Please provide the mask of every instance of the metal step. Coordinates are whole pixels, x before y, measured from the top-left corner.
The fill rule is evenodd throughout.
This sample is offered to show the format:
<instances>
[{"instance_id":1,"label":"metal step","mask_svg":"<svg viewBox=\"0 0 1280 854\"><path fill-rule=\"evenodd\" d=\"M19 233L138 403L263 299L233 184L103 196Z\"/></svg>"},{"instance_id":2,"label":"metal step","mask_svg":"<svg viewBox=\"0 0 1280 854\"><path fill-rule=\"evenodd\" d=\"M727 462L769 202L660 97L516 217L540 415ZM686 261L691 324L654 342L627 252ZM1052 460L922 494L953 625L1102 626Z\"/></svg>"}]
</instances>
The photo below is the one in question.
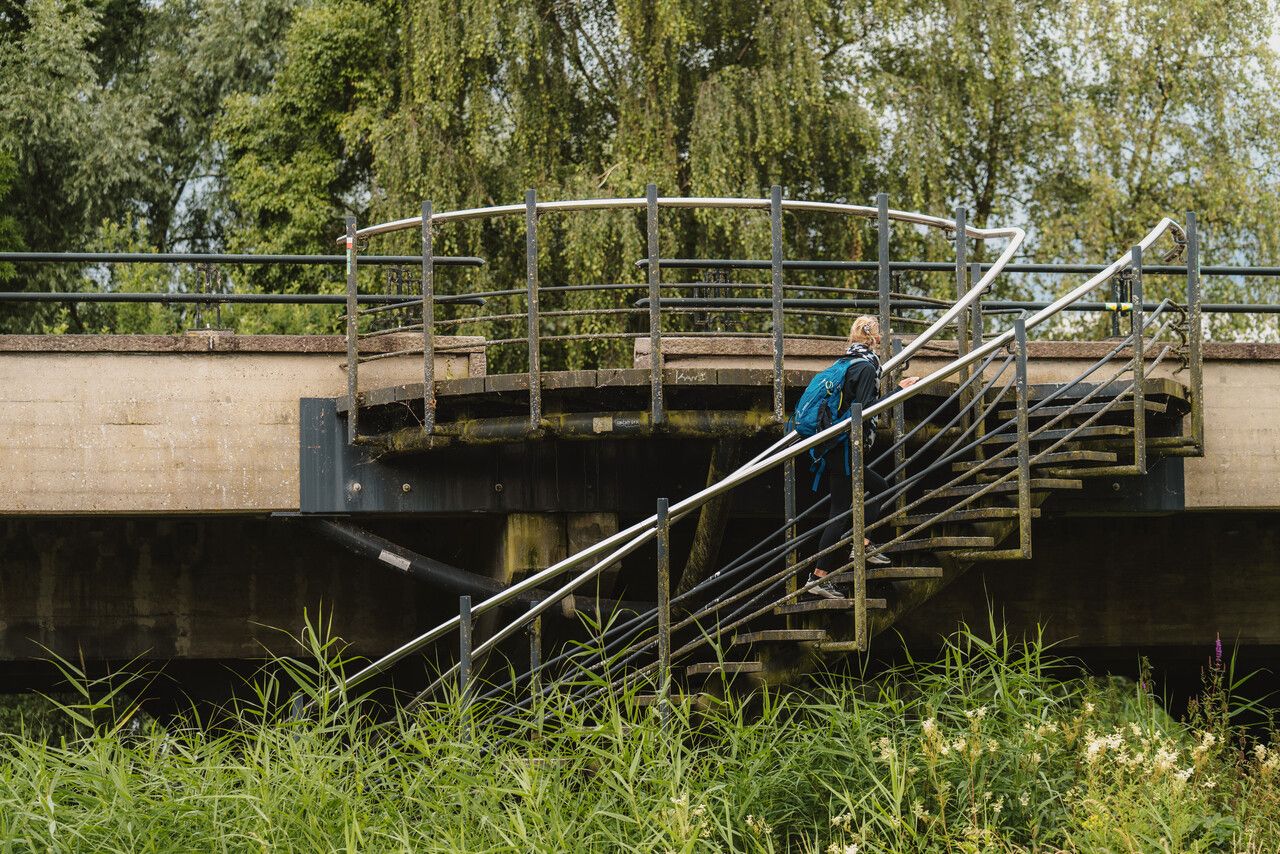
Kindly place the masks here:
<instances>
[{"instance_id":1,"label":"metal step","mask_svg":"<svg viewBox=\"0 0 1280 854\"><path fill-rule=\"evenodd\" d=\"M1069 405L1054 405L1028 410L1029 417L1051 417L1067 413L1085 415L1098 413L1108 406L1109 402L1083 404L1076 407ZM1161 414L1167 411L1167 404L1144 399L1144 410L1149 413L1156 414ZM1118 414L1127 412L1132 413L1133 407L1132 401L1127 401L1116 405L1107 411ZM1010 420L1016 417L1016 409L1005 409L998 412L997 417L1002 420Z\"/></svg>"},{"instance_id":2,"label":"metal step","mask_svg":"<svg viewBox=\"0 0 1280 854\"><path fill-rule=\"evenodd\" d=\"M1097 425L1087 427L1054 429L1042 431L1029 437L1032 442L1054 441L1068 437L1072 440L1080 440L1102 438L1131 437L1134 431L1133 426L1123 425ZM982 440L982 444L1009 444L1017 441L1016 432L1010 431L1005 433L987 436Z\"/></svg>"},{"instance_id":3,"label":"metal step","mask_svg":"<svg viewBox=\"0 0 1280 854\"><path fill-rule=\"evenodd\" d=\"M674 705L687 705L691 704L694 708L702 710L709 708L718 698L704 692L696 692L692 694L682 693L673 694L668 700ZM653 707L658 706L662 699L659 694L637 694L634 699L635 705L639 708Z\"/></svg>"},{"instance_id":4,"label":"metal step","mask_svg":"<svg viewBox=\"0 0 1280 854\"><path fill-rule=\"evenodd\" d=\"M827 631L819 629L769 629L737 634L732 637L731 645L745 645L757 643L801 642L823 641L829 639Z\"/></svg>"},{"instance_id":5,"label":"metal step","mask_svg":"<svg viewBox=\"0 0 1280 854\"><path fill-rule=\"evenodd\" d=\"M1033 460L1031 464L1036 467L1069 463L1115 463L1118 455L1107 451L1085 450L1073 450L1071 451L1056 451L1043 455L1040 460ZM986 464L984 468L992 470L1014 468L1017 464L1017 454L1011 454ZM971 460L952 464L953 470L959 472L970 470L982 465L983 461Z\"/></svg>"},{"instance_id":6,"label":"metal step","mask_svg":"<svg viewBox=\"0 0 1280 854\"><path fill-rule=\"evenodd\" d=\"M902 527L914 527L922 524L933 523L994 521L1002 519L1017 518L1019 510L1015 507L999 506L1001 507L979 507L936 513L915 514L904 517L891 516L886 518L886 524ZM1031 514L1033 518L1039 516L1039 508L1032 508Z\"/></svg>"},{"instance_id":7,"label":"metal step","mask_svg":"<svg viewBox=\"0 0 1280 854\"><path fill-rule=\"evenodd\" d=\"M866 577L868 581L895 580L906 580L932 578L940 578L943 574L942 568L935 566L913 566L901 567L892 566L888 567L866 567Z\"/></svg>"},{"instance_id":8,"label":"metal step","mask_svg":"<svg viewBox=\"0 0 1280 854\"><path fill-rule=\"evenodd\" d=\"M838 599L812 598L774 607L773 612L778 615L799 614L836 610L852 610L856 601L850 598ZM883 609L887 607L887 601L882 598L866 598L866 604L867 610L878 609Z\"/></svg>"},{"instance_id":9,"label":"metal step","mask_svg":"<svg viewBox=\"0 0 1280 854\"><path fill-rule=\"evenodd\" d=\"M990 537L972 536L941 536L915 540L909 540L887 546L883 550L892 553L896 553L912 551L932 551L961 548L971 549L978 548L989 548L995 545L994 539Z\"/></svg>"},{"instance_id":10,"label":"metal step","mask_svg":"<svg viewBox=\"0 0 1280 854\"><path fill-rule=\"evenodd\" d=\"M945 489L929 497L929 500L943 499L968 496L985 489L989 491L983 495L1012 493L1017 492L1018 485L1016 480L1010 480L993 486L989 484L976 484ZM1081 481L1077 479L1059 478L1031 478L1030 487L1032 491L1040 491L1064 489L1080 489L1082 485Z\"/></svg>"},{"instance_id":11,"label":"metal step","mask_svg":"<svg viewBox=\"0 0 1280 854\"><path fill-rule=\"evenodd\" d=\"M762 672L765 668L761 661L715 661L695 664L686 667L686 675L690 677L702 675L712 675L718 673L728 675L749 674Z\"/></svg>"}]
</instances>

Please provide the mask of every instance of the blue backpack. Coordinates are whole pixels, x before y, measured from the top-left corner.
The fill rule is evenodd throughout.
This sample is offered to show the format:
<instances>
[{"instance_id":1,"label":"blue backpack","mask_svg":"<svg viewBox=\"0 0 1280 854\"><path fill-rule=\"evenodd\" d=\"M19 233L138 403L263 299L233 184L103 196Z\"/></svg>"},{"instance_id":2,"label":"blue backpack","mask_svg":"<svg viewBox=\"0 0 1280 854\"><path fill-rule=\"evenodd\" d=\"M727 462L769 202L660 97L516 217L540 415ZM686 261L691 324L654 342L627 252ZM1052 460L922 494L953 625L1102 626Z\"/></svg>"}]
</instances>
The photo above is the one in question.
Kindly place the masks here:
<instances>
[{"instance_id":1,"label":"blue backpack","mask_svg":"<svg viewBox=\"0 0 1280 854\"><path fill-rule=\"evenodd\" d=\"M831 366L817 374L810 382L798 403L789 425L801 438L808 438L837 422L847 408L843 399L843 390L846 373L855 359L847 356L839 359ZM822 448L822 454L817 447L810 450L811 464L810 470L814 472L812 491L817 491L826 463L825 453L834 447L843 447L848 441L847 433L843 433ZM850 472L847 452L844 456L846 473Z\"/></svg>"}]
</instances>

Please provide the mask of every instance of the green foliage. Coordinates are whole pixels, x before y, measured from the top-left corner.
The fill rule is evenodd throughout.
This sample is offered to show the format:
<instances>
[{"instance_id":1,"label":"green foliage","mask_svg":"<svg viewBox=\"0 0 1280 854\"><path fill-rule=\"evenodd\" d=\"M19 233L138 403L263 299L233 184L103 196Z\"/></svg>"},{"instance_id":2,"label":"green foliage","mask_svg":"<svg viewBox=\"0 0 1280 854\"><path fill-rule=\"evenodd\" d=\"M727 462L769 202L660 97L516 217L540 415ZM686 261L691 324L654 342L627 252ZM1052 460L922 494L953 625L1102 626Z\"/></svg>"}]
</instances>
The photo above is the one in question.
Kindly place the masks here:
<instances>
[{"instance_id":1,"label":"green foliage","mask_svg":"<svg viewBox=\"0 0 1280 854\"><path fill-rule=\"evenodd\" d=\"M978 225L1017 224L1029 228L1028 255L1039 261L1114 258L1160 216L1199 211L1206 263L1267 263L1280 247L1280 109L1275 0L1190 0L1174 8L1147 0L960 3L953 0L784 0L760 5L710 0L425 0L408 4L391 0L34 0L0 10L0 160L12 158L11 208L22 244L32 248L83 249L106 227L127 229L148 246L315 253L332 251L346 213L365 223L414 215L425 198L439 210L519 202L529 186L543 199L641 195L650 181L667 195L762 195L776 182L792 197L865 202L885 190L894 206L946 214L963 204ZM541 261L560 283L635 282L644 240L642 217L603 214L543 218ZM437 251L482 255L486 270L442 276L441 289L514 289L524 278L522 224L514 218L439 228ZM666 255L767 257L769 228L762 214L669 211L663 214L661 241ZM784 234L791 257L866 258L874 244L864 226L829 218L788 216ZM577 311L582 320L548 319L550 333L641 332L623 291L548 294L547 310ZM257 291L330 292L341 285L323 270L245 270L235 286ZM242 331L333 331L333 312L277 307L238 318ZM548 348L548 365L629 364L630 345L566 339ZM1208 300L1274 300L1275 282L1211 279ZM893 252L897 257L950 258L950 244L896 227ZM1275 337L1269 320L1211 316L1214 336ZM84 287L80 270L24 270L26 287ZM1066 283L1025 277L1001 285L996 297L1046 296ZM30 310L8 325L25 329L77 320L72 313ZM953 287L945 276L904 277L903 289L942 297ZM408 233L372 242L372 251L414 251L416 236ZM493 323L462 325L456 331L511 339L519 331ZM820 283L854 288L868 280L844 273ZM494 370L510 368L519 354L493 352ZM514 299L490 301L490 312L522 311ZM1176 285L1153 278L1150 296L1169 296ZM747 315L742 328L764 329L763 315ZM817 317L791 332L823 331Z\"/></svg>"},{"instance_id":2,"label":"green foliage","mask_svg":"<svg viewBox=\"0 0 1280 854\"><path fill-rule=\"evenodd\" d=\"M337 676L347 665L341 644L309 629L300 640L300 658L276 660L254 681L252 695L215 724L188 717L162 725L141 718L130 695L144 686L119 678L91 681L74 664L60 662L72 682L62 733L13 731L0 749L0 841L12 847L108 850L259 849L554 850L894 852L1082 850L1265 851L1280 845L1280 753L1230 724L1174 721L1139 687L1122 680L1092 680L1047 653L1039 640L1015 643L1002 633L958 633L935 662L910 662L871 681L828 675L807 693L763 693L693 711L679 703L669 724L628 696L588 714L556 696L534 714L481 703L464 712L456 696L413 710L378 707L366 698L335 703ZM1201 707L1217 710L1231 681L1209 679Z\"/></svg>"}]
</instances>

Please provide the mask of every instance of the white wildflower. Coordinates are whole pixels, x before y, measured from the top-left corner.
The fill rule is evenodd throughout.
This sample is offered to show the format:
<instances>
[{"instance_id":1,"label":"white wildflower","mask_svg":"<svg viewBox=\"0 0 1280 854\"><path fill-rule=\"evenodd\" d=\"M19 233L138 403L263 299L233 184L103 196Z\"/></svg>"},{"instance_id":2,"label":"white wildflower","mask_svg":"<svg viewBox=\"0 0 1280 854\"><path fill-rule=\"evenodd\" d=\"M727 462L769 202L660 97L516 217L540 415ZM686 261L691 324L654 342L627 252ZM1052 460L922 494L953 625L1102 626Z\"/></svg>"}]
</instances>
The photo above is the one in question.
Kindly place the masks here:
<instances>
[{"instance_id":1,"label":"white wildflower","mask_svg":"<svg viewBox=\"0 0 1280 854\"><path fill-rule=\"evenodd\" d=\"M1020 794L1018 799L1021 806L1025 808L1029 805L1030 797L1028 793L1024 791Z\"/></svg>"},{"instance_id":2,"label":"white wildflower","mask_svg":"<svg viewBox=\"0 0 1280 854\"><path fill-rule=\"evenodd\" d=\"M1095 707L1093 703L1089 701L1085 701L1083 705L1083 711L1084 715L1088 716L1093 714L1095 710Z\"/></svg>"}]
</instances>

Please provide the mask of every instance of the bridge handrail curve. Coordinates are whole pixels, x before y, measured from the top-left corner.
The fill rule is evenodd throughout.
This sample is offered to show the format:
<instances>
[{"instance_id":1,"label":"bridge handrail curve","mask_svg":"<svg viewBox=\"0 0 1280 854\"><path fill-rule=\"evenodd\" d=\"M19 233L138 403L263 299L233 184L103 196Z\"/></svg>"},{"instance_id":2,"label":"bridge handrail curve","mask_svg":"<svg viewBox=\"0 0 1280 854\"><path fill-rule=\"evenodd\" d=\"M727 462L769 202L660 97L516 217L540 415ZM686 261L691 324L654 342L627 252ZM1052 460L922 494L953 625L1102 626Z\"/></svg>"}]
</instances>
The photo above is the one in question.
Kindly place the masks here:
<instances>
[{"instance_id":1,"label":"bridge handrail curve","mask_svg":"<svg viewBox=\"0 0 1280 854\"><path fill-rule=\"evenodd\" d=\"M978 228L965 223L964 236L975 239L1007 239L1005 247L992 265L967 292L929 326L883 364L884 371L890 371L906 361L985 293L1025 242L1025 230L1016 227ZM656 197L656 207L679 209L768 210L774 202L765 198L697 197ZM544 201L535 202L533 207L539 213L642 209L648 206L648 198L620 198ZM780 202L782 211L836 214L866 218L879 217L879 207L807 200L784 199ZM431 225L527 214L529 204L510 204L439 212L430 214ZM927 214L889 208L886 214L891 221L903 222L953 232L958 230L956 220ZM422 226L424 218L420 215L365 227L354 232L357 240ZM341 246L350 239L344 235L335 241Z\"/></svg>"}]
</instances>

